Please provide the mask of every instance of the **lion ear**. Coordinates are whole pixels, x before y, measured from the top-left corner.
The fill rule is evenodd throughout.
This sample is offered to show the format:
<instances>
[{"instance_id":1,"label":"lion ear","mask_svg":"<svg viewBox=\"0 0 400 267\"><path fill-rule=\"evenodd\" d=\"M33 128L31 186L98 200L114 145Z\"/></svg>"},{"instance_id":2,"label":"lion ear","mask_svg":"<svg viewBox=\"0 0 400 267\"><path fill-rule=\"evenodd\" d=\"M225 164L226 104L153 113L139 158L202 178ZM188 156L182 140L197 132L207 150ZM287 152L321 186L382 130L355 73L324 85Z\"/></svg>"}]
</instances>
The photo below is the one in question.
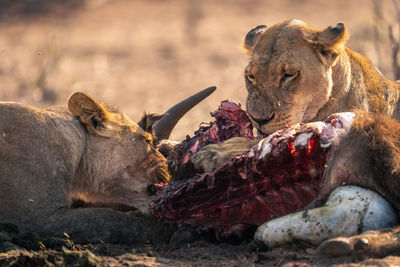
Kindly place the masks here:
<instances>
[{"instance_id":1,"label":"lion ear","mask_svg":"<svg viewBox=\"0 0 400 267\"><path fill-rule=\"evenodd\" d=\"M84 125L88 132L95 134L97 134L97 128L104 126L104 122L107 121L108 113L103 106L90 97L85 94L81 92L75 92L69 97L68 102L68 107L73 116L76 116L83 125Z\"/></svg>"},{"instance_id":2,"label":"lion ear","mask_svg":"<svg viewBox=\"0 0 400 267\"><path fill-rule=\"evenodd\" d=\"M334 64L337 58L344 49L345 48L345 44L349 37L349 34L343 23L339 23L334 27L329 27L322 31L316 33L312 41L318 53L322 60L332 65Z\"/></svg>"},{"instance_id":3,"label":"lion ear","mask_svg":"<svg viewBox=\"0 0 400 267\"><path fill-rule=\"evenodd\" d=\"M162 118L165 114L158 114L154 113L150 114L151 113L144 112L144 113L138 124L143 130L147 132L152 133L153 128L156 122Z\"/></svg>"},{"instance_id":4,"label":"lion ear","mask_svg":"<svg viewBox=\"0 0 400 267\"><path fill-rule=\"evenodd\" d=\"M254 48L261 36L267 29L268 28L264 25L260 25L250 30L247 34L245 38L244 45L244 47L249 55L252 55L253 53Z\"/></svg>"}]
</instances>

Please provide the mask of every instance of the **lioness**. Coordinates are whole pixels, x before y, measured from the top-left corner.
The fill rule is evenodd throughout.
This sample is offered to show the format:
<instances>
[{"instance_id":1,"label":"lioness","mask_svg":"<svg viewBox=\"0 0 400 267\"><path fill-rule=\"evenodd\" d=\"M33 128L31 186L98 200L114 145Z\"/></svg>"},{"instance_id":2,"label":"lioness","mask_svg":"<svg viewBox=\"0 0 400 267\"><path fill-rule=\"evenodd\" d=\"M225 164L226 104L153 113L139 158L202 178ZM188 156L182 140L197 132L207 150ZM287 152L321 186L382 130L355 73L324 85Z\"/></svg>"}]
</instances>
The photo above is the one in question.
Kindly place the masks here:
<instances>
[{"instance_id":1,"label":"lioness","mask_svg":"<svg viewBox=\"0 0 400 267\"><path fill-rule=\"evenodd\" d=\"M147 210L148 204L151 200L145 191L150 184L167 181L169 177L166 160L153 146L153 138L167 138L177 121L185 112L215 90L215 87L206 89L171 108L166 116L159 120L160 116L146 115L137 125L115 107L101 104L85 94L78 92L71 95L68 101L68 109L61 107L54 107L45 109L14 103L0 102L0 222L10 222L18 225L24 231L32 231L53 234L67 233L76 240L91 241L130 242L151 239L155 236L146 216L136 210ZM153 136L152 130L159 135Z\"/></svg>"},{"instance_id":2,"label":"lioness","mask_svg":"<svg viewBox=\"0 0 400 267\"><path fill-rule=\"evenodd\" d=\"M280 129L297 123L323 120L331 114L339 112L349 111L355 108L376 113L381 113L400 120L399 84L385 78L366 57L355 52L345 46L349 34L342 22L333 27L329 27L321 31L316 30L299 20L290 20L272 26L268 28L263 25L258 26L248 32L245 38L244 46L251 59L245 70L245 80L248 93L246 104L247 112L254 127L262 134L269 134ZM194 164L200 169L214 168L217 163L230 159L256 143L246 140L240 142L236 139L221 144L207 146L193 157Z\"/></svg>"},{"instance_id":3,"label":"lioness","mask_svg":"<svg viewBox=\"0 0 400 267\"><path fill-rule=\"evenodd\" d=\"M245 38L245 47L250 57L250 61L245 70L246 85L248 92L247 103L247 111L255 127L263 133L268 134L289 125L298 123L322 120L331 114L358 108L376 113L383 113L398 119L400 110L398 101L400 85L385 78L367 58L347 48L345 44L349 36L348 32L343 24L339 23L334 27L329 27L322 31L317 31L303 22L295 20L280 23L269 28L265 26L259 26L251 30Z\"/></svg>"}]
</instances>

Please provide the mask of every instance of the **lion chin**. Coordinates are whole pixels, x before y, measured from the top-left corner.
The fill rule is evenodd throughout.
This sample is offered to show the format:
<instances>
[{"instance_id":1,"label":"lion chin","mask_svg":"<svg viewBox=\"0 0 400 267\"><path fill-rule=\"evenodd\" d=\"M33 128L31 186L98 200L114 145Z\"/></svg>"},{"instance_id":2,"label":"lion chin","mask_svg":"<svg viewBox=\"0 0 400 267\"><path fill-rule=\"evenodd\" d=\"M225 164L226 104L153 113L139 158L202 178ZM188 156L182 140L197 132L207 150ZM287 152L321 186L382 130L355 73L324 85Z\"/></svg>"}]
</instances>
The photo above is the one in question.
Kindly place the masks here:
<instances>
[{"instance_id":1,"label":"lion chin","mask_svg":"<svg viewBox=\"0 0 400 267\"><path fill-rule=\"evenodd\" d=\"M271 119L263 123L258 120L254 120L253 116L250 115L250 120L252 124L257 130L260 134L265 135L270 134L278 130L301 123L306 122L311 122L310 116L310 112L306 112L308 106L298 108L294 108L298 106L292 106L295 107L291 110L287 111L275 112Z\"/></svg>"}]
</instances>

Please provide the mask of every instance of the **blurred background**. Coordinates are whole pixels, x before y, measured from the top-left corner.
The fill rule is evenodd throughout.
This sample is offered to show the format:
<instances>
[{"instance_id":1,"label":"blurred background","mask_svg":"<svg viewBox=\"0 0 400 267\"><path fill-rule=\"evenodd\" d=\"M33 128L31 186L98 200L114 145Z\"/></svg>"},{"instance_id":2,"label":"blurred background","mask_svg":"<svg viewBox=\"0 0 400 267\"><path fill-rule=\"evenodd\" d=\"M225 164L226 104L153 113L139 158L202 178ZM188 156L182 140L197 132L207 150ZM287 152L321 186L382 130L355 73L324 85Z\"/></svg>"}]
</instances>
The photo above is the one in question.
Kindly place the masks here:
<instances>
[{"instance_id":1,"label":"blurred background","mask_svg":"<svg viewBox=\"0 0 400 267\"><path fill-rule=\"evenodd\" d=\"M78 90L86 92L99 101L117 105L136 122L144 111L162 113L171 105L201 89L214 85L218 86L218 91L184 117L172 134L172 138L180 140L197 129L200 123L212 121L209 113L217 108L221 100L230 99L245 104L246 93L243 76L243 70L247 63L247 57L242 47L243 38L250 28L261 24L270 25L293 18L303 20L319 30L343 21L351 34L349 47L368 56L386 76L392 79L400 79L397 57L399 34L397 0L279 0L137 0L0 0L0 101L16 101L41 106L65 104L69 94Z\"/></svg>"}]
</instances>

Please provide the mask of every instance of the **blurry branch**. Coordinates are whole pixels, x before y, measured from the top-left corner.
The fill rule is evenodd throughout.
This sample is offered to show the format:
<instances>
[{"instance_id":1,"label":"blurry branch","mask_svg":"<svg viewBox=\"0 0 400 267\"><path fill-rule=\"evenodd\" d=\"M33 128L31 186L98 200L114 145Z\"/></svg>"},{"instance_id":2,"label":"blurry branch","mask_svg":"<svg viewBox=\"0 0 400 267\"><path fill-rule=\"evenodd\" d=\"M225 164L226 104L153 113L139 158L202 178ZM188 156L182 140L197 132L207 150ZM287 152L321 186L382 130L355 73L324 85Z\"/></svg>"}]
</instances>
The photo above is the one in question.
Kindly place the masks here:
<instances>
[{"instance_id":1,"label":"blurry branch","mask_svg":"<svg viewBox=\"0 0 400 267\"><path fill-rule=\"evenodd\" d=\"M374 47L377 54L377 61L378 59L377 65L380 66L382 65L382 59L381 54L382 56L381 43L382 42L381 31L382 26L384 23L384 21L382 13L382 2L379 0L372 0L373 9L374 13L373 34L374 38Z\"/></svg>"},{"instance_id":2,"label":"blurry branch","mask_svg":"<svg viewBox=\"0 0 400 267\"><path fill-rule=\"evenodd\" d=\"M381 47L389 44L391 48L391 67L393 75L394 80L400 80L400 64L398 59L400 50L400 5L399 0L392 0L396 14L396 18L394 23L389 23L385 20L385 16L383 14L382 1L378 0L372 0L374 15L374 22L373 26L374 42L375 50L377 54L378 58L378 64L379 66L384 62L381 60L388 57L384 54L386 50ZM394 30L396 26L399 31L396 35Z\"/></svg>"},{"instance_id":3,"label":"blurry branch","mask_svg":"<svg viewBox=\"0 0 400 267\"><path fill-rule=\"evenodd\" d=\"M12 60L7 67L3 65L2 68L6 68L3 72L7 74L10 78L14 80L17 87L18 98L33 98L33 101L46 102L44 103L54 104L57 100L57 95L55 89L48 85L48 76L57 69L62 55L62 51L54 40L51 41L44 43L43 52L39 51L38 53L30 63L27 59L22 65L20 60Z\"/></svg>"},{"instance_id":4,"label":"blurry branch","mask_svg":"<svg viewBox=\"0 0 400 267\"><path fill-rule=\"evenodd\" d=\"M400 78L400 67L398 61L398 56L399 48L400 48L398 40L395 39L393 33L393 29L392 25L389 25L389 37L391 42L392 52L392 63L395 79L395 80L399 80Z\"/></svg>"},{"instance_id":5,"label":"blurry branch","mask_svg":"<svg viewBox=\"0 0 400 267\"><path fill-rule=\"evenodd\" d=\"M36 87L41 90L41 101L53 104L57 101L56 96L55 90L49 87L47 80L50 73L56 69L59 62L62 56L61 51L55 42L51 42L46 49L47 54L41 65L37 78L35 82Z\"/></svg>"},{"instance_id":6,"label":"blurry branch","mask_svg":"<svg viewBox=\"0 0 400 267\"><path fill-rule=\"evenodd\" d=\"M67 0L69 1L61 0L0 0L0 22L4 20L16 18L22 20L29 20L38 18L45 15L47 16L60 17L66 16L80 8L84 7L87 0Z\"/></svg>"},{"instance_id":7,"label":"blurry branch","mask_svg":"<svg viewBox=\"0 0 400 267\"><path fill-rule=\"evenodd\" d=\"M203 2L198 0L186 0L187 5L186 12L186 16L185 21L186 19L185 27L186 27L185 31L187 39L190 44L194 45L197 43L198 39L198 33L199 23L202 17Z\"/></svg>"},{"instance_id":8,"label":"blurry branch","mask_svg":"<svg viewBox=\"0 0 400 267\"><path fill-rule=\"evenodd\" d=\"M398 21L400 21L400 6L398 0L392 0L394 4L396 10L397 16Z\"/></svg>"},{"instance_id":9,"label":"blurry branch","mask_svg":"<svg viewBox=\"0 0 400 267\"><path fill-rule=\"evenodd\" d=\"M389 25L389 36L391 44L392 50L392 59L393 69L396 81L400 79L400 66L398 60L398 54L400 46L400 42L398 38L400 38L400 32L397 39L396 40L393 33L393 29L392 25ZM393 0L393 3L396 10L398 24L400 24L400 6L398 1L397 0ZM400 31L400 27L399 26L399 31Z\"/></svg>"}]
</instances>

